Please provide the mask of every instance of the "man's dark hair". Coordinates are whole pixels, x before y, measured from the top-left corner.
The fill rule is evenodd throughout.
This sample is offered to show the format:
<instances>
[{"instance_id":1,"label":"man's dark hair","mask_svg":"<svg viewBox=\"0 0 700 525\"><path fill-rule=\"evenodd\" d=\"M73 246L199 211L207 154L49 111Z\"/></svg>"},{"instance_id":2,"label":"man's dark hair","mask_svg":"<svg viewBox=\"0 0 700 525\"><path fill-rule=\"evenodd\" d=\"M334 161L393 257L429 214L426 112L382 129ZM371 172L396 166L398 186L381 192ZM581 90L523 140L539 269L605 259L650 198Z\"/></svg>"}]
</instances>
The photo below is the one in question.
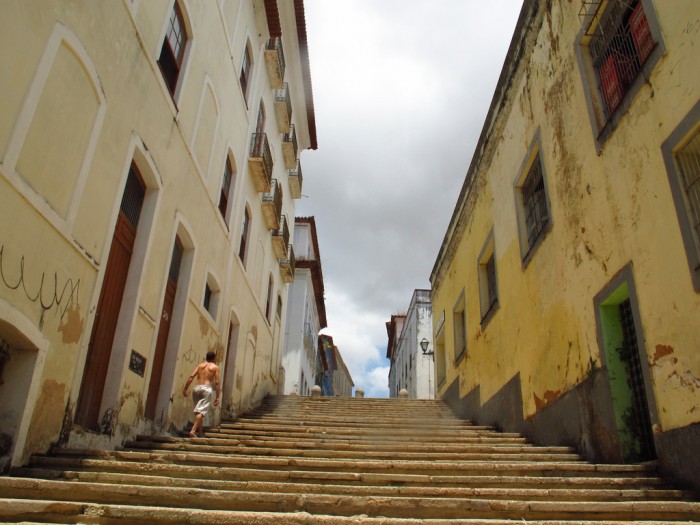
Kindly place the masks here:
<instances>
[{"instance_id":1,"label":"man's dark hair","mask_svg":"<svg viewBox=\"0 0 700 525\"><path fill-rule=\"evenodd\" d=\"M212 351L208 351L206 355L206 361L208 362L212 362L215 360L216 354L216 353Z\"/></svg>"}]
</instances>

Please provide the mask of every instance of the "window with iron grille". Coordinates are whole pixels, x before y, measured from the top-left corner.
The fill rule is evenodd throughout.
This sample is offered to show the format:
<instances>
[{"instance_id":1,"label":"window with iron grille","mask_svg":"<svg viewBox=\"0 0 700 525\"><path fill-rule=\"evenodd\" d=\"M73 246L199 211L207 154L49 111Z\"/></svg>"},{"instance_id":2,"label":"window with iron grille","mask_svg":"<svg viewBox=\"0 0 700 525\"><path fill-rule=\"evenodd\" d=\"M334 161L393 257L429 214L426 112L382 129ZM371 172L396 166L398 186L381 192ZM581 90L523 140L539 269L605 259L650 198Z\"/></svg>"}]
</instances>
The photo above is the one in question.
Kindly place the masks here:
<instances>
[{"instance_id":1,"label":"window with iron grille","mask_svg":"<svg viewBox=\"0 0 700 525\"><path fill-rule=\"evenodd\" d=\"M481 320L482 326L489 320L497 308L498 302L498 295L496 265L496 260L494 248L494 240L493 231L489 235L479 256L478 263L478 273L479 295L481 314Z\"/></svg>"},{"instance_id":2,"label":"window with iron grille","mask_svg":"<svg viewBox=\"0 0 700 525\"><path fill-rule=\"evenodd\" d=\"M662 145L662 150L674 203L694 289L700 293L700 126L700 102L697 102L693 108Z\"/></svg>"},{"instance_id":3,"label":"window with iron grille","mask_svg":"<svg viewBox=\"0 0 700 525\"><path fill-rule=\"evenodd\" d=\"M268 323L271 323L272 303L274 284L272 275L270 274L268 284L268 291L267 295L266 304L265 316Z\"/></svg>"},{"instance_id":4,"label":"window with iron grille","mask_svg":"<svg viewBox=\"0 0 700 525\"><path fill-rule=\"evenodd\" d=\"M608 119L612 115L620 104L629 87L639 74L644 63L651 53L655 44L642 2L611 0L602 14L591 36L588 46L595 71L598 75L599 87L604 100Z\"/></svg>"},{"instance_id":5,"label":"window with iron grille","mask_svg":"<svg viewBox=\"0 0 700 525\"><path fill-rule=\"evenodd\" d=\"M549 220L549 215L541 161L538 153L521 188L522 203L523 207L525 225L527 233L527 240L528 252L545 230L545 228Z\"/></svg>"},{"instance_id":6,"label":"window with iron grille","mask_svg":"<svg viewBox=\"0 0 700 525\"><path fill-rule=\"evenodd\" d=\"M644 84L644 78L648 77L665 50L651 0L586 0L582 5L581 16L583 27L577 39L577 51L585 88L590 95L588 109L598 149L607 140Z\"/></svg>"},{"instance_id":7,"label":"window with iron grille","mask_svg":"<svg viewBox=\"0 0 700 525\"><path fill-rule=\"evenodd\" d=\"M249 235L250 221L250 214L247 208L244 211L244 216L242 228L241 233L241 238L239 248L239 257L245 267L246 263L247 247Z\"/></svg>"},{"instance_id":8,"label":"window with iron grille","mask_svg":"<svg viewBox=\"0 0 700 525\"><path fill-rule=\"evenodd\" d=\"M184 18L179 4L176 0L173 5L173 9L170 16L158 63L171 95L174 97L180 73L183 63L188 36L185 27Z\"/></svg>"},{"instance_id":9,"label":"window with iron grille","mask_svg":"<svg viewBox=\"0 0 700 525\"><path fill-rule=\"evenodd\" d=\"M207 311L208 309L209 311L210 305L212 292L211 289L207 283L205 286L203 305Z\"/></svg>"},{"instance_id":10,"label":"window with iron grille","mask_svg":"<svg viewBox=\"0 0 700 525\"><path fill-rule=\"evenodd\" d=\"M230 189L232 185L234 174L232 165L230 160L227 156L222 183L218 208L228 226L227 215Z\"/></svg>"},{"instance_id":11,"label":"window with iron grille","mask_svg":"<svg viewBox=\"0 0 700 525\"><path fill-rule=\"evenodd\" d=\"M696 132L693 138L677 153L676 157L681 177L681 184L685 198L689 222L695 239L696 249L700 250L700 132Z\"/></svg>"},{"instance_id":12,"label":"window with iron grille","mask_svg":"<svg viewBox=\"0 0 700 525\"><path fill-rule=\"evenodd\" d=\"M249 45L246 45L244 51L241 69L240 78L240 83L245 103L247 106L248 100L248 91L250 79L251 69L252 64L250 50Z\"/></svg>"},{"instance_id":13,"label":"window with iron grille","mask_svg":"<svg viewBox=\"0 0 700 525\"><path fill-rule=\"evenodd\" d=\"M461 359L466 353L466 311L464 290L455 304L453 311L454 343L454 358L455 362Z\"/></svg>"}]
</instances>

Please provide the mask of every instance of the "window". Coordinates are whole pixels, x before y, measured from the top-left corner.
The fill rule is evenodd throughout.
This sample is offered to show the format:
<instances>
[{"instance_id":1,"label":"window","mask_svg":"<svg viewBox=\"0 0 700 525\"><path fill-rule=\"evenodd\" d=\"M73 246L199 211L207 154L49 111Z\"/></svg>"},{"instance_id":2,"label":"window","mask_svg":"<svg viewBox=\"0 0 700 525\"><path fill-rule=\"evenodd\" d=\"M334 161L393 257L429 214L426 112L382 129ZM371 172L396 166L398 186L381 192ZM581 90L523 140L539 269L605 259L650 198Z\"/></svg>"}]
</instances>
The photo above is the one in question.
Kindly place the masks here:
<instances>
[{"instance_id":1,"label":"window","mask_svg":"<svg viewBox=\"0 0 700 525\"><path fill-rule=\"evenodd\" d=\"M248 104L248 92L250 80L251 69L252 63L251 58L250 47L248 43L245 47L244 52L241 69L240 78L240 83L245 103Z\"/></svg>"},{"instance_id":2,"label":"window","mask_svg":"<svg viewBox=\"0 0 700 525\"><path fill-rule=\"evenodd\" d=\"M234 170L230 158L227 157L226 160L220 195L220 198L218 208L225 221L228 225L227 216L230 191L234 181Z\"/></svg>"},{"instance_id":3,"label":"window","mask_svg":"<svg viewBox=\"0 0 700 525\"><path fill-rule=\"evenodd\" d=\"M282 303L282 299L280 295L278 295L277 298L277 310L276 314L278 319L281 319L282 313L282 308L283 304Z\"/></svg>"},{"instance_id":4,"label":"window","mask_svg":"<svg viewBox=\"0 0 700 525\"><path fill-rule=\"evenodd\" d=\"M598 77L599 87L605 103L607 117L610 118L619 105L630 86L639 73L655 44L653 40L643 6L641 2L629 2L611 1L601 17L598 26L589 43L589 49L594 68Z\"/></svg>"},{"instance_id":5,"label":"window","mask_svg":"<svg viewBox=\"0 0 700 525\"><path fill-rule=\"evenodd\" d=\"M479 257L478 264L479 293L481 312L481 319L482 325L486 323L496 310L498 303L497 278L496 271L496 261L494 249L494 240L493 233L491 231Z\"/></svg>"},{"instance_id":6,"label":"window","mask_svg":"<svg viewBox=\"0 0 700 525\"><path fill-rule=\"evenodd\" d=\"M700 292L700 102L698 102L663 144L662 149L663 154L680 229L693 284L695 290Z\"/></svg>"},{"instance_id":7,"label":"window","mask_svg":"<svg viewBox=\"0 0 700 525\"><path fill-rule=\"evenodd\" d=\"M584 50L584 85L589 88L594 99L589 107L595 130L599 140L605 140L616 123L614 119L618 118L630 104L631 97L627 97L628 93L636 93L642 85L641 77L647 76L663 52L660 35L651 4L648 0L610 0L604 4L592 2L584 19L584 30L578 40Z\"/></svg>"},{"instance_id":8,"label":"window","mask_svg":"<svg viewBox=\"0 0 700 525\"><path fill-rule=\"evenodd\" d=\"M209 310L211 298L211 293L212 295L211 289L207 283L205 286L205 290L203 304L205 308L205 309Z\"/></svg>"},{"instance_id":9,"label":"window","mask_svg":"<svg viewBox=\"0 0 700 525\"><path fill-rule=\"evenodd\" d=\"M246 263L247 247L249 238L250 220L250 214L247 208L244 211L244 216L242 228L241 233L241 237L239 249L239 257L245 268Z\"/></svg>"},{"instance_id":10,"label":"window","mask_svg":"<svg viewBox=\"0 0 700 525\"><path fill-rule=\"evenodd\" d=\"M273 293L274 287L274 283L272 275L269 276L266 304L265 316L268 323L271 323L272 303Z\"/></svg>"},{"instance_id":11,"label":"window","mask_svg":"<svg viewBox=\"0 0 700 525\"><path fill-rule=\"evenodd\" d=\"M539 130L530 147L519 176L515 183L516 205L516 213L518 221L518 227L522 260L525 265L529 262L536 247L551 227L550 216L546 187L546 183L542 160L539 151L539 145L540 135Z\"/></svg>"},{"instance_id":12,"label":"window","mask_svg":"<svg viewBox=\"0 0 700 525\"><path fill-rule=\"evenodd\" d=\"M214 277L208 273L203 296L203 306L211 316L213 320L216 319L219 299L219 288Z\"/></svg>"},{"instance_id":13,"label":"window","mask_svg":"<svg viewBox=\"0 0 700 525\"><path fill-rule=\"evenodd\" d=\"M454 307L453 312L454 342L454 358L456 364L466 353L466 318L465 295L463 290Z\"/></svg>"},{"instance_id":14,"label":"window","mask_svg":"<svg viewBox=\"0 0 700 525\"><path fill-rule=\"evenodd\" d=\"M182 69L188 37L185 26L184 19L179 3L175 0L168 24L158 63L170 93L174 98L180 73Z\"/></svg>"}]
</instances>

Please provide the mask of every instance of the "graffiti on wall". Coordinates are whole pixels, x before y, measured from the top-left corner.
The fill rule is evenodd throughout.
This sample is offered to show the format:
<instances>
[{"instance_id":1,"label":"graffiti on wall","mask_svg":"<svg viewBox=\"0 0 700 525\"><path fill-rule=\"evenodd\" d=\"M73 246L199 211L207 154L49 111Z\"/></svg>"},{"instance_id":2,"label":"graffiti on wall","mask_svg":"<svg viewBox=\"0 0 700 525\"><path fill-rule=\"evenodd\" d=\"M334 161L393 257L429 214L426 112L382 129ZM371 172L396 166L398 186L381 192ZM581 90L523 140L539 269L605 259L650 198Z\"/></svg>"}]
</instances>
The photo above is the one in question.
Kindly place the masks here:
<instances>
[{"instance_id":1,"label":"graffiti on wall","mask_svg":"<svg viewBox=\"0 0 700 525\"><path fill-rule=\"evenodd\" d=\"M21 290L29 301L33 303L39 303L41 307L41 314L39 322L39 328L43 328L44 314L53 308L59 315L62 322L72 303L79 304L79 297L80 279L75 281L68 277L62 285L59 279L58 272L54 272L53 279L47 277L47 273L42 271L40 275L38 271L32 276L25 266L25 255L20 256L18 265L12 266L5 261L5 245L0 245L0 281L6 287L12 290Z\"/></svg>"}]
</instances>

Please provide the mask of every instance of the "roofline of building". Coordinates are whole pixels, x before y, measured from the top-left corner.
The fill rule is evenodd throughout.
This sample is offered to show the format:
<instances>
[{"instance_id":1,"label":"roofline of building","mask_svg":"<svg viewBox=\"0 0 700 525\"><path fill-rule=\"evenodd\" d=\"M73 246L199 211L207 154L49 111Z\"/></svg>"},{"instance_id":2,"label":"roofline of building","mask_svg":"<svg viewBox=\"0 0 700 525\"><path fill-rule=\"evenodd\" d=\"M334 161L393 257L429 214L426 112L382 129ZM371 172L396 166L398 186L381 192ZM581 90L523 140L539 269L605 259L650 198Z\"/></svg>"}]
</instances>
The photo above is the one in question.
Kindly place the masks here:
<instances>
[{"instance_id":1,"label":"roofline of building","mask_svg":"<svg viewBox=\"0 0 700 525\"><path fill-rule=\"evenodd\" d=\"M301 66L305 95L306 114L310 140L310 149L316 150L318 148L313 95L312 86L307 34L306 27L305 12L303 0L294 0L294 7ZM264 0L264 5L266 14L268 29L271 38L280 37L282 32L277 0Z\"/></svg>"},{"instance_id":2,"label":"roofline of building","mask_svg":"<svg viewBox=\"0 0 700 525\"><path fill-rule=\"evenodd\" d=\"M327 328L327 319L325 305L325 292L318 240L314 215L307 217L295 217L295 223L308 224L311 230L311 237L315 255L315 260L296 259L296 268L308 268L311 272L315 298L317 309L319 316L320 328Z\"/></svg>"},{"instance_id":3,"label":"roofline of building","mask_svg":"<svg viewBox=\"0 0 700 525\"><path fill-rule=\"evenodd\" d=\"M533 23L539 9L540 0L524 0L509 47L482 130L446 232L430 276L431 285L433 290L437 288L436 283L446 261L454 249L455 235L459 224L465 216L467 202L475 175L481 165L482 157L488 146L498 117L506 105L508 92L514 87L514 81L519 69L520 62L525 54L527 39L534 32L539 32L541 23Z\"/></svg>"}]
</instances>

